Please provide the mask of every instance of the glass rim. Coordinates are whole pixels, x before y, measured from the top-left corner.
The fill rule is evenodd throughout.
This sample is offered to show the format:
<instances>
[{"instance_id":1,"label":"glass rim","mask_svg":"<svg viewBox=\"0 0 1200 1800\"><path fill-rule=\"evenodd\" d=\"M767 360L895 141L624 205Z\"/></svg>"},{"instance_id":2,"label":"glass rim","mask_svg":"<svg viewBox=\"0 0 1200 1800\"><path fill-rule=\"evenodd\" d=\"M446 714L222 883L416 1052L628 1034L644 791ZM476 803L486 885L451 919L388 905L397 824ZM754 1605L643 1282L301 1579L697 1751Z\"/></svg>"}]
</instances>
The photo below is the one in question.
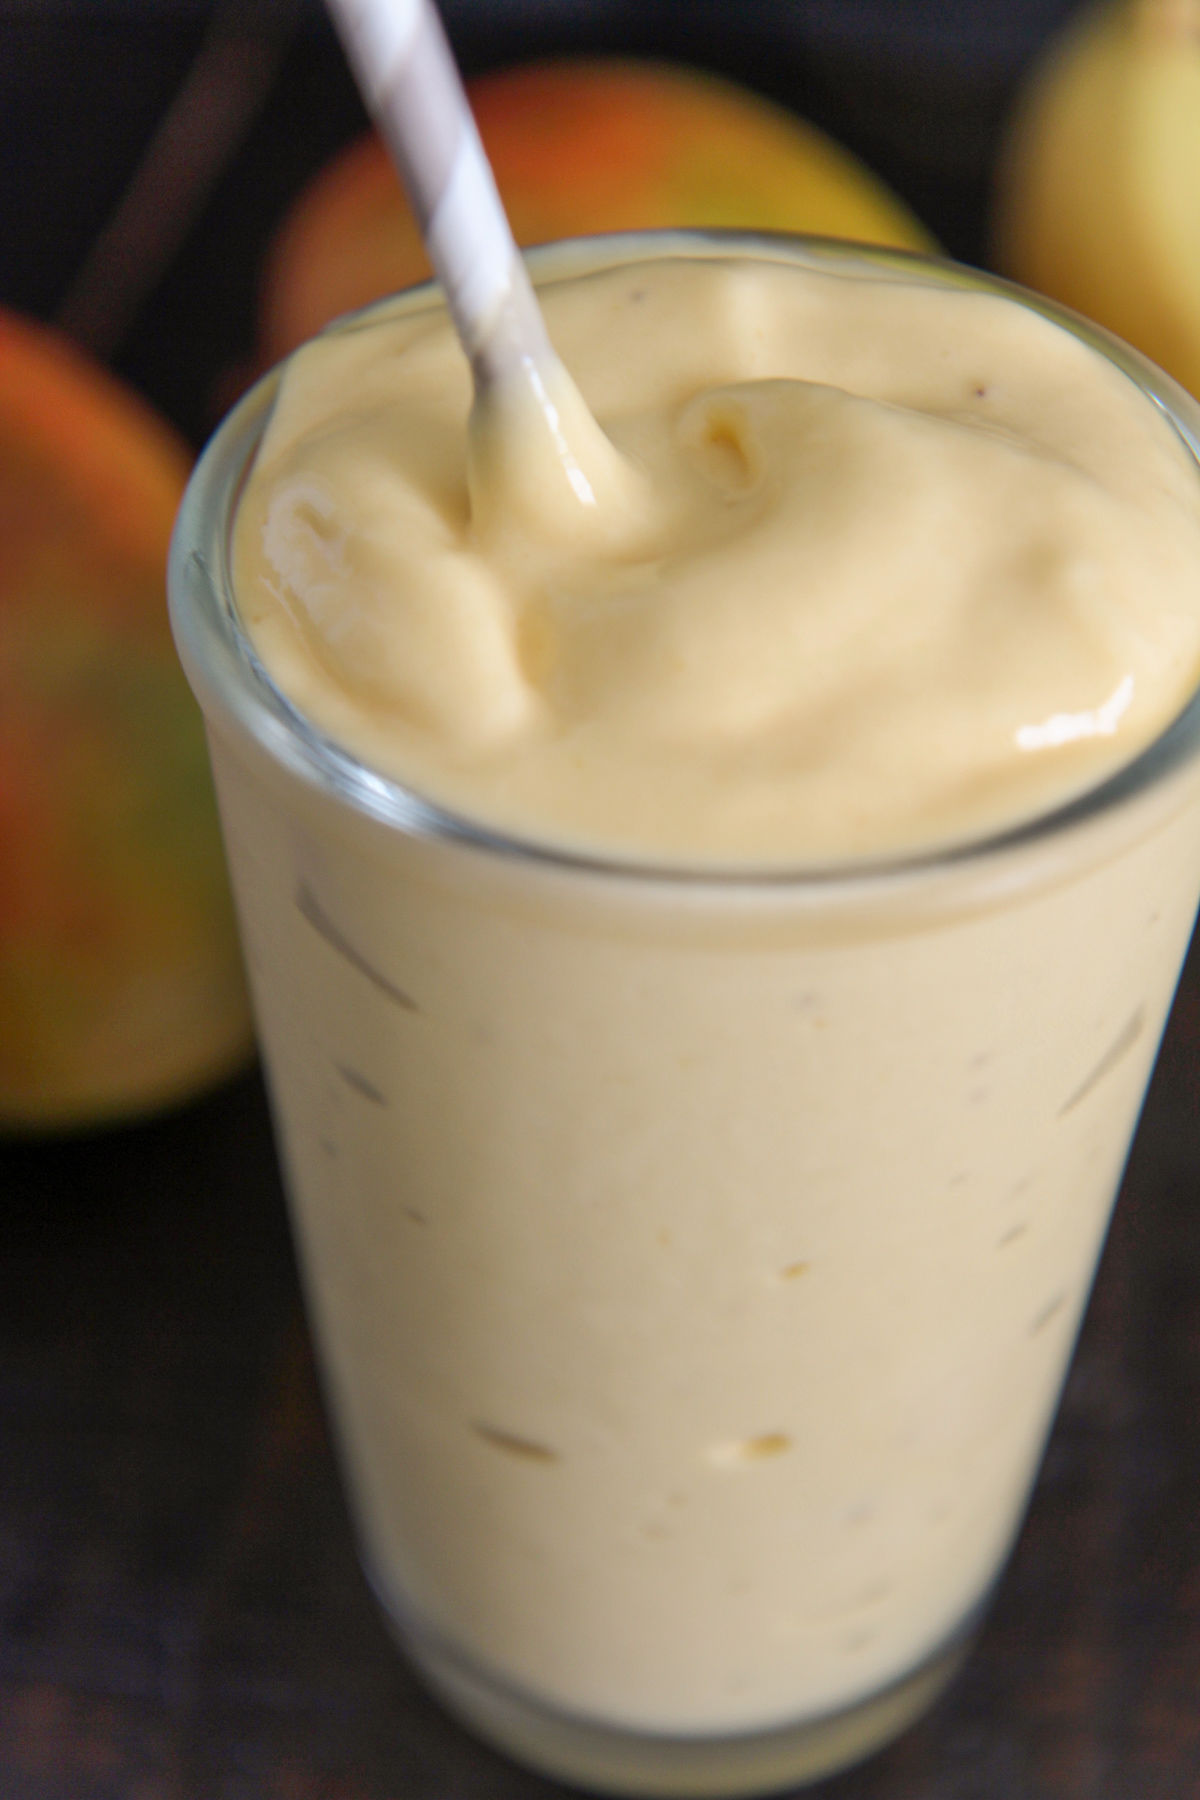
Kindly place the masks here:
<instances>
[{"instance_id":1,"label":"glass rim","mask_svg":"<svg viewBox=\"0 0 1200 1800\"><path fill-rule=\"evenodd\" d=\"M569 873L639 884L670 884L724 891L871 889L952 870L983 869L998 857L1035 850L1133 802L1200 757L1200 684L1162 733L1129 761L1079 794L1025 820L973 838L913 851L818 862L742 863L677 859L659 864L650 857L561 844L476 820L371 767L309 721L269 676L238 616L229 561L231 528L285 362L262 375L215 430L196 463L176 521L169 557L169 609L179 654L206 715L214 703L276 761L318 789L404 835ZM1011 298L1069 332L1129 378L1168 421L1200 472L1200 404L1147 358L1093 322L1002 277L926 254L813 236L729 229L623 231L541 245L524 252L535 278L557 279L583 268L644 260L648 252L672 256L743 255L871 276L928 274L931 284ZM436 283L427 282L344 315L325 326L325 333L363 329L379 312L417 312L440 304Z\"/></svg>"}]
</instances>

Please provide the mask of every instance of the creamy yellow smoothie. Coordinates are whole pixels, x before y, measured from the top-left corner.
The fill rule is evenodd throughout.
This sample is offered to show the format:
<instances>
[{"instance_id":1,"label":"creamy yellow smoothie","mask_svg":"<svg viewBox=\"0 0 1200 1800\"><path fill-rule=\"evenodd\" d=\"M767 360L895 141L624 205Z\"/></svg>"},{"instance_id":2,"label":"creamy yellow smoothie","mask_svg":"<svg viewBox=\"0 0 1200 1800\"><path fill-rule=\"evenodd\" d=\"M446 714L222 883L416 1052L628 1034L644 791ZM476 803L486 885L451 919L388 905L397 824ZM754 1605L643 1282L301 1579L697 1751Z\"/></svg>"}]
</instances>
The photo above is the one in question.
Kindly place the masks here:
<instances>
[{"instance_id":1,"label":"creamy yellow smoothie","mask_svg":"<svg viewBox=\"0 0 1200 1800\"><path fill-rule=\"evenodd\" d=\"M895 1734L949 1675L1017 1531L1069 1356L1200 891L1200 485L1187 400L998 288L932 265L788 244L677 239L562 251L541 266L549 333L616 454L600 491L588 463L470 415L469 378L439 308L418 296L352 319L301 351L202 470L177 538L172 596L181 648L206 712L252 985L314 1322L369 1574L415 1659L464 1717L539 1767L618 1792L745 1793L826 1773Z\"/></svg>"},{"instance_id":2,"label":"creamy yellow smoothie","mask_svg":"<svg viewBox=\"0 0 1200 1800\"><path fill-rule=\"evenodd\" d=\"M807 866L971 842L1079 792L1155 738L1191 695L1200 674L1200 506L1195 463L1176 431L1121 371L1047 319L996 294L834 269L804 275L778 260L666 257L542 285L543 310L560 355L623 460L624 484L589 503L587 475L546 450L532 406L469 443L470 377L444 316L375 317L303 348L289 365L237 519L233 569L241 616L273 676L306 714L368 762L465 816L522 838L655 863Z\"/></svg>"}]
</instances>

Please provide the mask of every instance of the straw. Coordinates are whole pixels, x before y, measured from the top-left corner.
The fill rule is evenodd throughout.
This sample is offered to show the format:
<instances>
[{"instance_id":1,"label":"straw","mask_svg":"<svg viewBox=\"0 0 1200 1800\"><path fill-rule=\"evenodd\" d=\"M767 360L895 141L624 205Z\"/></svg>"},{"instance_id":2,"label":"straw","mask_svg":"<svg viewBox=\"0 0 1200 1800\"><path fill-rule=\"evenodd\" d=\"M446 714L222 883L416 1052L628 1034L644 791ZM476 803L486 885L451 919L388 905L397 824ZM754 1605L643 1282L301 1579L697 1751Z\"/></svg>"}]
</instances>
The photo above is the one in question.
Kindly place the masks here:
<instances>
[{"instance_id":1,"label":"straw","mask_svg":"<svg viewBox=\"0 0 1200 1800\"><path fill-rule=\"evenodd\" d=\"M468 479L475 530L494 539L531 530L543 541L620 551L628 549L645 527L647 493L640 473L610 443L553 350L526 268L516 245L445 34L432 0L326 0L362 93L408 191L458 336L471 365L475 396L468 441Z\"/></svg>"},{"instance_id":2,"label":"straw","mask_svg":"<svg viewBox=\"0 0 1200 1800\"><path fill-rule=\"evenodd\" d=\"M431 0L328 0L329 8L368 107L404 181L455 326L479 386L489 387L523 369L549 371L557 364L526 270L516 245L439 16Z\"/></svg>"}]
</instances>

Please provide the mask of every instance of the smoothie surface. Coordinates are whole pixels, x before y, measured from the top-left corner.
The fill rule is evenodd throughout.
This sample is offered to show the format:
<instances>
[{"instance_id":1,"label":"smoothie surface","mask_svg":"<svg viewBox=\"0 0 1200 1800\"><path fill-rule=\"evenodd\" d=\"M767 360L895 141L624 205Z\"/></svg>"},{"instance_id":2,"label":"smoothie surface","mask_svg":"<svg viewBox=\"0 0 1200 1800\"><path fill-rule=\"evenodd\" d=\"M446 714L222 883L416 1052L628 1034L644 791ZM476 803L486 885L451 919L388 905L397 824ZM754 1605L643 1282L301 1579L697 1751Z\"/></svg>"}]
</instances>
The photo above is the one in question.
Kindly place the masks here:
<instances>
[{"instance_id":1,"label":"smoothie surface","mask_svg":"<svg viewBox=\"0 0 1200 1800\"><path fill-rule=\"evenodd\" d=\"M540 287L554 345L631 472L628 487L600 502L538 453L536 432L476 432L468 459L469 372L443 313L382 310L313 341L289 362L235 525L233 580L244 622L275 683L319 728L374 768L442 807L520 839L637 863L798 867L917 854L986 837L1066 803L1132 759L1177 716L1200 679L1200 470L1172 426L1128 376L1059 326L1008 298L855 265L824 271L786 262L696 254L622 263Z\"/></svg>"}]
</instances>

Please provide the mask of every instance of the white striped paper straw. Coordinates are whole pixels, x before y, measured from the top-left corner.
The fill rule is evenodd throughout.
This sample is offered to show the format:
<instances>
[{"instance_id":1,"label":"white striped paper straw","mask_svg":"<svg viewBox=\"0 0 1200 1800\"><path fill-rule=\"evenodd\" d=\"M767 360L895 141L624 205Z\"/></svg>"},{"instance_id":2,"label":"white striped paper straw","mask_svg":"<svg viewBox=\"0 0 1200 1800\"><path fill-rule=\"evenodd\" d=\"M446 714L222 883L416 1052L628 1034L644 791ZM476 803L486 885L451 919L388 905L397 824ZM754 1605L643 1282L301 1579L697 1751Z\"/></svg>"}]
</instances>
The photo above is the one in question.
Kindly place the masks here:
<instances>
[{"instance_id":1,"label":"white striped paper straw","mask_svg":"<svg viewBox=\"0 0 1200 1800\"><path fill-rule=\"evenodd\" d=\"M514 240L434 0L326 0L366 104L404 180L428 250L478 386L490 385L521 366L546 370L556 362L532 287Z\"/></svg>"}]
</instances>

